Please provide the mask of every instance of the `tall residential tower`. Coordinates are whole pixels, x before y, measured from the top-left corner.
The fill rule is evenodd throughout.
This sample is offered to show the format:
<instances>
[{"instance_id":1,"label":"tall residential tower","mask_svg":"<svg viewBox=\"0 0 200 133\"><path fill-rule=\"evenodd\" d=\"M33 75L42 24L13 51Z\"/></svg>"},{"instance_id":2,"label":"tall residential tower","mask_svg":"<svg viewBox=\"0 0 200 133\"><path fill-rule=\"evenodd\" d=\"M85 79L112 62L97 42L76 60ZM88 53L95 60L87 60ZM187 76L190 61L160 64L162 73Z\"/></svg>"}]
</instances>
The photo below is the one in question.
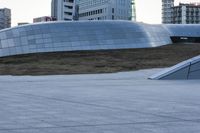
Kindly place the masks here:
<instances>
[{"instance_id":1,"label":"tall residential tower","mask_svg":"<svg viewBox=\"0 0 200 133\"><path fill-rule=\"evenodd\" d=\"M172 9L174 6L174 0L162 0L162 23L166 24L167 23L172 23L172 13L173 9Z\"/></svg>"}]
</instances>

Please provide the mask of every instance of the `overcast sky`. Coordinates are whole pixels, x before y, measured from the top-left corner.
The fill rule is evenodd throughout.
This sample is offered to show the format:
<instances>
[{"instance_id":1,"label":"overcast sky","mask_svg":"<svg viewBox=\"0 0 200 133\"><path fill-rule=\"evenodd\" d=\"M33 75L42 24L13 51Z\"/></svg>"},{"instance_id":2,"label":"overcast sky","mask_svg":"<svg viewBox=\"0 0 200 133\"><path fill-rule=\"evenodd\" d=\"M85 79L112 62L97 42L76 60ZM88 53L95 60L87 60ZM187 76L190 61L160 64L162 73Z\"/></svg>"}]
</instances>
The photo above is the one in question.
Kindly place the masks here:
<instances>
[{"instance_id":1,"label":"overcast sky","mask_svg":"<svg viewBox=\"0 0 200 133\"><path fill-rule=\"evenodd\" d=\"M12 9L12 24L13 26L17 25L18 22L32 22L32 19L36 17L45 16L49 16L51 13L51 0L0 0L0 8L6 7ZM137 17L137 21L141 22L157 24L157 23L161 23L161 1L163 0L136 0L136 7ZM179 2L200 2L200 0L175 0L176 2L175 1L176 6Z\"/></svg>"}]
</instances>

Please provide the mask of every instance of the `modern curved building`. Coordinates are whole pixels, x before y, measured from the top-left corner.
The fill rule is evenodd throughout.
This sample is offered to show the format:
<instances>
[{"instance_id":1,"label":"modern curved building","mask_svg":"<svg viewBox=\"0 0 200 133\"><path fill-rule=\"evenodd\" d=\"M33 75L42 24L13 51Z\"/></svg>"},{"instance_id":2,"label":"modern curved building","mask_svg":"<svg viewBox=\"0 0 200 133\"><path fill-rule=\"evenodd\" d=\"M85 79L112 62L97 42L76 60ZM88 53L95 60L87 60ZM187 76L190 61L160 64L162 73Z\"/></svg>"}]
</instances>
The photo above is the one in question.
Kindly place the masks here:
<instances>
[{"instance_id":1,"label":"modern curved building","mask_svg":"<svg viewBox=\"0 0 200 133\"><path fill-rule=\"evenodd\" d=\"M142 48L155 47L170 44L174 41L197 41L200 36L200 25L152 25L141 23L137 23L129 21L80 21L76 22L54 22L44 23L32 24L5 29L0 31L0 57L8 56L13 55L33 53L44 52L68 51L91 50L121 49L134 48Z\"/></svg>"}]
</instances>

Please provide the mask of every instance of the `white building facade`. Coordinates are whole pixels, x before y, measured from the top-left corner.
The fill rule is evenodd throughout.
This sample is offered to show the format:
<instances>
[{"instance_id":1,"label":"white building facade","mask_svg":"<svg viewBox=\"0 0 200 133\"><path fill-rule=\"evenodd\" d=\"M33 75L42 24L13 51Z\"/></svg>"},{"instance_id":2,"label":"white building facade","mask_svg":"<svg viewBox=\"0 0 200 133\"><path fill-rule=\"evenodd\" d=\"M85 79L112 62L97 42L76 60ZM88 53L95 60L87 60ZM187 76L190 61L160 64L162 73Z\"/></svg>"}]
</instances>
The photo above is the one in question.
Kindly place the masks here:
<instances>
[{"instance_id":1,"label":"white building facade","mask_svg":"<svg viewBox=\"0 0 200 133\"><path fill-rule=\"evenodd\" d=\"M52 0L51 9L51 15L54 19L55 17L57 21L58 19L58 21L61 20L69 21L77 19L77 10L76 1L74 0Z\"/></svg>"},{"instance_id":2,"label":"white building facade","mask_svg":"<svg viewBox=\"0 0 200 133\"><path fill-rule=\"evenodd\" d=\"M11 27L11 10L7 8L2 8L4 9L0 9L0 31L2 29Z\"/></svg>"},{"instance_id":3,"label":"white building facade","mask_svg":"<svg viewBox=\"0 0 200 133\"><path fill-rule=\"evenodd\" d=\"M172 23L175 24L200 24L200 5L199 3L195 3L185 4L180 3L178 6L173 7L173 14Z\"/></svg>"},{"instance_id":4,"label":"white building facade","mask_svg":"<svg viewBox=\"0 0 200 133\"><path fill-rule=\"evenodd\" d=\"M135 4L134 0L80 0L78 1L79 9L79 20L131 20L135 21L136 17L135 12Z\"/></svg>"},{"instance_id":5,"label":"white building facade","mask_svg":"<svg viewBox=\"0 0 200 133\"><path fill-rule=\"evenodd\" d=\"M162 0L162 23L166 24L171 23L172 23L172 19L173 9L172 9L174 6L174 0Z\"/></svg>"}]
</instances>

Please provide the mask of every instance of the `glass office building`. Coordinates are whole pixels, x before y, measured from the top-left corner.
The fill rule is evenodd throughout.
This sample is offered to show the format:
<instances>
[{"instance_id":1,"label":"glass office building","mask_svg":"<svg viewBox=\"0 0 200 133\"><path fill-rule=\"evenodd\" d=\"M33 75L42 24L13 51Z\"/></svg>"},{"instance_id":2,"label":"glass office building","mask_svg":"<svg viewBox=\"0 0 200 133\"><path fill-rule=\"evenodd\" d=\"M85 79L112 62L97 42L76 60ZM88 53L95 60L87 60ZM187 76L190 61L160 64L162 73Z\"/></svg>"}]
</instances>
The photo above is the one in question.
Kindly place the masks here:
<instances>
[{"instance_id":1,"label":"glass office building","mask_svg":"<svg viewBox=\"0 0 200 133\"><path fill-rule=\"evenodd\" d=\"M79 20L131 20L135 21L136 20L135 7L135 0L79 0L78 4L79 6Z\"/></svg>"}]
</instances>

